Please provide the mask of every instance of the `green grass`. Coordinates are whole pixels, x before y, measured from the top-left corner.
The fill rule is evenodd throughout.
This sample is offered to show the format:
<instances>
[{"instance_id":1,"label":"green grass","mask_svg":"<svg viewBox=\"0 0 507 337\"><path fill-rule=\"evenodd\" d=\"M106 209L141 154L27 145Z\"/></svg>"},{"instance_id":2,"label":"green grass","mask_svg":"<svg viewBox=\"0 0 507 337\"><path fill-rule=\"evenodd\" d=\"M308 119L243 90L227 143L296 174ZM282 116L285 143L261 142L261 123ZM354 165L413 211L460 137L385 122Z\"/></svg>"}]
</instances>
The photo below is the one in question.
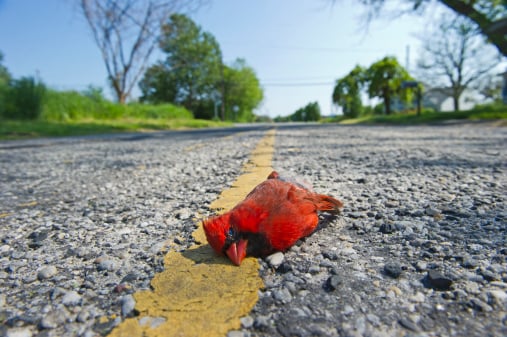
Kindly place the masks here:
<instances>
[{"instance_id":1,"label":"green grass","mask_svg":"<svg viewBox=\"0 0 507 337\"><path fill-rule=\"evenodd\" d=\"M86 119L103 120L108 120L129 118L142 119L193 119L192 113L184 108L169 104L154 105L134 103L122 105L106 100L100 97L95 98L89 97L74 91L61 92L50 90L46 93L42 107L41 119L48 121L73 121Z\"/></svg>"},{"instance_id":2,"label":"green grass","mask_svg":"<svg viewBox=\"0 0 507 337\"><path fill-rule=\"evenodd\" d=\"M173 119L169 120L155 119L121 118L123 119L105 120L87 120L62 122L54 121L42 121L38 120L34 121L18 120L0 120L0 140L7 140L46 137L77 136L84 135L113 133L124 132L145 132L161 130L177 130L195 128L201 128L225 126L230 125L230 123L218 122L206 120L192 119Z\"/></svg>"},{"instance_id":3,"label":"green grass","mask_svg":"<svg viewBox=\"0 0 507 337\"><path fill-rule=\"evenodd\" d=\"M88 95L73 91L61 91L47 90L41 104L41 112L36 119L24 119L21 115L16 119L0 119L0 140L46 137L72 136L126 132L144 132L160 130L176 130L194 128L204 128L230 125L230 123L219 122L207 120L194 119L192 113L185 108L169 104L162 104L158 105L134 103L122 105L109 101L102 97L100 93L93 95Z\"/></svg>"},{"instance_id":4,"label":"green grass","mask_svg":"<svg viewBox=\"0 0 507 337\"><path fill-rule=\"evenodd\" d=\"M507 121L507 111L480 111L473 110L469 111L449 112L432 112L424 113L418 116L414 113L408 114L397 114L386 116L377 116L379 115L366 116L350 119L345 119L341 118L335 121L336 122L347 125L354 124L366 124L370 125L379 124L405 125L428 124L440 123L451 120L468 120L472 121L477 120L501 120L500 124L505 126L505 121Z\"/></svg>"}]
</instances>

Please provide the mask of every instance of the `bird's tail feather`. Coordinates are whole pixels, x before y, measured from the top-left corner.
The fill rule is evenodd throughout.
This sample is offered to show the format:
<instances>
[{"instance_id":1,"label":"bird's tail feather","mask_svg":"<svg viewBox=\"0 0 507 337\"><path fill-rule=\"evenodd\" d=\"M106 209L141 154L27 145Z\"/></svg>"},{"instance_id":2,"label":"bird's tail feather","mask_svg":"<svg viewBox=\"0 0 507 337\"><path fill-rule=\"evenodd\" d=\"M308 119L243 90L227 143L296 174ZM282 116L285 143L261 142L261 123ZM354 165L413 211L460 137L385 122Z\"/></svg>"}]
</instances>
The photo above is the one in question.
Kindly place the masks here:
<instances>
[{"instance_id":1,"label":"bird's tail feather","mask_svg":"<svg viewBox=\"0 0 507 337\"><path fill-rule=\"evenodd\" d=\"M320 211L328 212L333 213L339 213L341 208L343 208L343 203L339 200L327 195L323 195L319 194L318 196L317 194L317 203L316 201L317 210Z\"/></svg>"}]
</instances>

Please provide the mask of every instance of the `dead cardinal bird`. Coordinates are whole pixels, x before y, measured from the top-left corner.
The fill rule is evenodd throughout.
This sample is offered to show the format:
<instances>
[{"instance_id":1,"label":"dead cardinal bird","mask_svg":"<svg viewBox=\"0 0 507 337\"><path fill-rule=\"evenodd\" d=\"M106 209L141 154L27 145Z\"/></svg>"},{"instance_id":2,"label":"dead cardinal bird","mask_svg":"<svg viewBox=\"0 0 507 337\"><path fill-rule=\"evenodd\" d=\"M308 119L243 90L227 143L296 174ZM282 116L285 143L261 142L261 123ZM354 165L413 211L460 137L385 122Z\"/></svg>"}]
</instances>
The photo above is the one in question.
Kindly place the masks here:
<instances>
[{"instance_id":1,"label":"dead cardinal bird","mask_svg":"<svg viewBox=\"0 0 507 337\"><path fill-rule=\"evenodd\" d=\"M208 242L217 253L227 255L232 262L239 266L246 255L260 257L268 255L275 251L285 251L293 245L301 238L310 235L318 225L318 211L337 213L343 206L342 202L330 196L315 193L308 186L284 179L274 170L266 180L253 189L244 200L227 213L204 220L203 225Z\"/></svg>"}]
</instances>

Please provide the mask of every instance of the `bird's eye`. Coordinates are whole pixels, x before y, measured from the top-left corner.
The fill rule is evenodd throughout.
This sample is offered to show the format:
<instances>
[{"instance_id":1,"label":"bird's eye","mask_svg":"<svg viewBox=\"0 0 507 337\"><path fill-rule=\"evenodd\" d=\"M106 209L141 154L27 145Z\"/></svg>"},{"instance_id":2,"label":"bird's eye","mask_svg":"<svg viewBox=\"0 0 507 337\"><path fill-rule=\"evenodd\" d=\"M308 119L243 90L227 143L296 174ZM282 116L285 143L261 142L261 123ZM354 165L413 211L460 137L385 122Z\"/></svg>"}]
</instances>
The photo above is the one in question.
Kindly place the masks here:
<instances>
[{"instance_id":1,"label":"bird's eye","mask_svg":"<svg viewBox=\"0 0 507 337\"><path fill-rule=\"evenodd\" d=\"M233 238L234 238L235 234L236 234L233 228L230 228L227 233L227 236Z\"/></svg>"}]
</instances>

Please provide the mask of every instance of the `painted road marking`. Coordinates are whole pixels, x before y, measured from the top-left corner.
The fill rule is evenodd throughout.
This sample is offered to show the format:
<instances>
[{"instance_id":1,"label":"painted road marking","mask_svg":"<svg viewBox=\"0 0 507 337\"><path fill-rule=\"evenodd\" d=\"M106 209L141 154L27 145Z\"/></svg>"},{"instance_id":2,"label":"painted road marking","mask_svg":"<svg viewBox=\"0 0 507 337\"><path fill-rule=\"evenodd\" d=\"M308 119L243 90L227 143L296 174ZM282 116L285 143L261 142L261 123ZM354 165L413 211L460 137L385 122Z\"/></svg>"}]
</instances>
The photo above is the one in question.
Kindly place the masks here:
<instances>
[{"instance_id":1,"label":"painted road marking","mask_svg":"<svg viewBox=\"0 0 507 337\"><path fill-rule=\"evenodd\" d=\"M259 265L256 258L246 258L240 267L235 266L224 257L218 257L207 243L201 223L193 234L196 244L183 252L171 252L166 255L164 261L165 266L164 271L156 275L151 282L154 291L141 291L134 294L136 305L135 309L139 312L139 316L127 319L112 331L110 336L130 336L225 336L228 331L241 328L239 318L248 314L258 300L258 290L264 286L258 273ZM242 173L229 189L223 191L217 200L209 206L220 213L230 209L243 199L256 185L265 180L272 170L272 160L274 149L275 130L269 130L252 153L249 161L245 166Z\"/></svg>"}]
</instances>

